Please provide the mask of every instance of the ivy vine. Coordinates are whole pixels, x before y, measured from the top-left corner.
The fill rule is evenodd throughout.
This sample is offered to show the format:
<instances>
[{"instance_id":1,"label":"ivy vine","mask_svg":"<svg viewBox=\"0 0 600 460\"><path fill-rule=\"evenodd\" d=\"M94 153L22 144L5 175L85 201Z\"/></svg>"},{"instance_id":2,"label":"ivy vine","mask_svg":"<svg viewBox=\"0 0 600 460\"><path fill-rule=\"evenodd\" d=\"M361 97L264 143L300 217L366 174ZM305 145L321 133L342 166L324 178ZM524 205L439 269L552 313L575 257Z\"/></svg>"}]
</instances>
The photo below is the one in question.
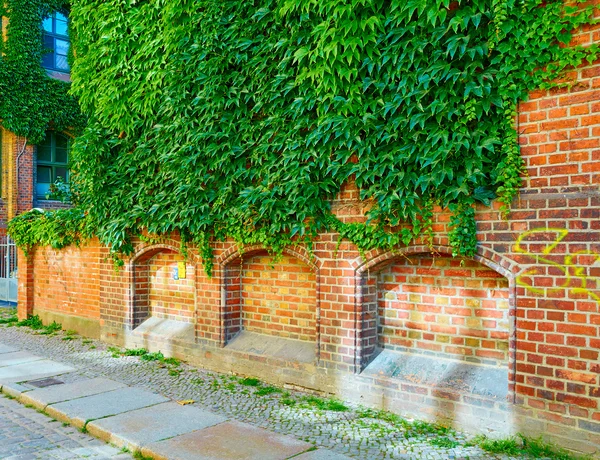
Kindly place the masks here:
<instances>
[{"instance_id":1,"label":"ivy vine","mask_svg":"<svg viewBox=\"0 0 600 460\"><path fill-rule=\"evenodd\" d=\"M50 127L58 131L75 131L83 126L85 122L78 105L76 98L69 94L70 84L50 77L41 65L44 48L42 44L42 19L51 13L65 6L65 0L6 0L0 3L0 16L8 18L5 41L0 40L0 123L5 129L25 138L34 144L44 139L46 130Z\"/></svg>"},{"instance_id":2,"label":"ivy vine","mask_svg":"<svg viewBox=\"0 0 600 460\"><path fill-rule=\"evenodd\" d=\"M80 204L93 231L116 251L129 251L131 237L142 233L167 234L176 231L200 245L204 261L211 259L210 240L232 237L241 244L262 243L278 251L294 240L311 241L320 231L333 230L357 244L361 252L376 247L391 248L421 236L431 239L432 204L452 210L450 241L457 255L473 256L476 246L474 203L499 199L506 214L519 189L523 170L515 127L516 105L534 89L552 86L565 69L595 60L598 46L568 46L572 31L593 21L593 7L556 0L238 0L223 2L208 0L72 0L71 17L77 55L72 69L73 91L90 121L72 149ZM332 215L329 203L349 179L355 180L362 198L374 202L366 224L343 224Z\"/></svg>"}]
</instances>

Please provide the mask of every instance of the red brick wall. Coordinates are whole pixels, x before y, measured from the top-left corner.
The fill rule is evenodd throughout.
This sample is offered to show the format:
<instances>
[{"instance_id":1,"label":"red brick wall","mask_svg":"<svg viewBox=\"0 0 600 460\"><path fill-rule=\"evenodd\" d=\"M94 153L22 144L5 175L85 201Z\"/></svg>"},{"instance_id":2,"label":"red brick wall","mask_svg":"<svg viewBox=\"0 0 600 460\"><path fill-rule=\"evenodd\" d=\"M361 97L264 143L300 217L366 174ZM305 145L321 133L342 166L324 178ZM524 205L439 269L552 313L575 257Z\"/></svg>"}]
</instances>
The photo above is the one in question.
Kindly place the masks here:
<instances>
[{"instance_id":1,"label":"red brick wall","mask_svg":"<svg viewBox=\"0 0 600 460\"><path fill-rule=\"evenodd\" d=\"M193 322L195 306L194 298L195 284L194 267L190 264L186 264L186 276L177 280L173 279L173 271L178 268L178 262L184 262L184 258L179 254L171 252L161 252L153 257L147 262L149 283L148 301L151 316L167 319L189 322Z\"/></svg>"},{"instance_id":2,"label":"red brick wall","mask_svg":"<svg viewBox=\"0 0 600 460\"><path fill-rule=\"evenodd\" d=\"M243 261L243 272L241 288L242 308L242 329L275 336L308 341L315 341L317 333L316 310L316 277L310 268L294 257L284 256L277 260L265 255L257 255Z\"/></svg>"},{"instance_id":3,"label":"red brick wall","mask_svg":"<svg viewBox=\"0 0 600 460\"><path fill-rule=\"evenodd\" d=\"M508 282L502 275L475 261L462 261L443 255L436 257L425 255L399 259L379 273L376 279L377 287L379 345L383 348L405 350L416 352L436 352L443 356L493 364L508 363L509 319Z\"/></svg>"},{"instance_id":4,"label":"red brick wall","mask_svg":"<svg viewBox=\"0 0 600 460\"><path fill-rule=\"evenodd\" d=\"M48 247L35 249L30 263L35 267L35 273L33 277L33 301L35 306L45 310L79 317L100 320L100 282L99 271L101 263L100 256L100 249L95 243L81 248L70 247L60 251L54 250ZM21 258L19 268L19 273L24 267Z\"/></svg>"}]
</instances>

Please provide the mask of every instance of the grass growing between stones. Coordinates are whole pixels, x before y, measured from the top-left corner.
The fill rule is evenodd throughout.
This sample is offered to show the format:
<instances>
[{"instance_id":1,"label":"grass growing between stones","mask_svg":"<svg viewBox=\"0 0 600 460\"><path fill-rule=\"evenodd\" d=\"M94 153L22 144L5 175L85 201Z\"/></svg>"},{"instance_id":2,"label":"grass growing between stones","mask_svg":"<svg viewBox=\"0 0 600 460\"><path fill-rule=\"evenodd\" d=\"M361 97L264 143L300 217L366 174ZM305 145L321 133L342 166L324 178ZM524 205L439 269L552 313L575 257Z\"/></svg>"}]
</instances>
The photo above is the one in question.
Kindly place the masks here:
<instances>
[{"instance_id":1,"label":"grass growing between stones","mask_svg":"<svg viewBox=\"0 0 600 460\"><path fill-rule=\"evenodd\" d=\"M3 310L0 315L0 325L4 324L10 326L12 326L18 322L17 313L16 309L12 308L8 308L10 309L3 309Z\"/></svg>"},{"instance_id":2,"label":"grass growing between stones","mask_svg":"<svg viewBox=\"0 0 600 460\"><path fill-rule=\"evenodd\" d=\"M266 395L278 393L282 393L282 389L272 386L263 386L253 393L257 396L264 396Z\"/></svg>"},{"instance_id":3,"label":"grass growing between stones","mask_svg":"<svg viewBox=\"0 0 600 460\"><path fill-rule=\"evenodd\" d=\"M42 328L42 329L39 333L39 334L44 335L52 335L56 333L61 330L62 330L62 326L61 324L56 322L57 321L53 321L52 323Z\"/></svg>"},{"instance_id":4,"label":"grass growing between stones","mask_svg":"<svg viewBox=\"0 0 600 460\"><path fill-rule=\"evenodd\" d=\"M135 451L133 454L133 458L136 460L152 460L152 457L145 456L139 451Z\"/></svg>"},{"instance_id":5,"label":"grass growing between stones","mask_svg":"<svg viewBox=\"0 0 600 460\"><path fill-rule=\"evenodd\" d=\"M517 436L501 439L490 439L482 435L476 437L468 444L477 446L489 453L496 454L501 454L513 456L529 456L533 458L549 458L555 460L579 460L590 459L593 457L587 456L579 456L558 447L553 444L545 442L542 438L531 438L518 434Z\"/></svg>"},{"instance_id":6,"label":"grass growing between stones","mask_svg":"<svg viewBox=\"0 0 600 460\"><path fill-rule=\"evenodd\" d=\"M262 383L259 379L253 378L245 378L238 381L241 385L253 387L257 387L262 385Z\"/></svg>"},{"instance_id":7,"label":"grass growing between stones","mask_svg":"<svg viewBox=\"0 0 600 460\"><path fill-rule=\"evenodd\" d=\"M301 399L301 403L306 407L313 407L324 411L345 412L349 410L349 408L339 401L334 399L325 399L313 396L306 396Z\"/></svg>"}]
</instances>

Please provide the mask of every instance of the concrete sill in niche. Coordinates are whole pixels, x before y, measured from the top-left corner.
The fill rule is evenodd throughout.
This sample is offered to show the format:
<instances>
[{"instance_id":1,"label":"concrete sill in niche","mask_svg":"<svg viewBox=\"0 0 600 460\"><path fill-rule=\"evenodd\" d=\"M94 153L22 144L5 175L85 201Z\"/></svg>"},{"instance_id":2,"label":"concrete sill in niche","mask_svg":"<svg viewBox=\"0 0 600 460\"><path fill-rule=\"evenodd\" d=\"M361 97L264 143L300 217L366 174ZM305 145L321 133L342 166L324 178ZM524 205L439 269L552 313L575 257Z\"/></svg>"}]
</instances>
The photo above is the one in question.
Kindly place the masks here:
<instances>
[{"instance_id":1,"label":"concrete sill in niche","mask_svg":"<svg viewBox=\"0 0 600 460\"><path fill-rule=\"evenodd\" d=\"M316 358L316 343L284 338L246 331L243 331L227 344L226 348L230 350L246 353L277 358L289 361L308 363L313 363Z\"/></svg>"},{"instance_id":2,"label":"concrete sill in niche","mask_svg":"<svg viewBox=\"0 0 600 460\"><path fill-rule=\"evenodd\" d=\"M472 394L502 402L506 401L508 390L508 365L496 366L478 364L432 356L428 356L415 353L407 353L382 349L361 374L368 377L398 380L413 385L433 388L437 390L453 393Z\"/></svg>"},{"instance_id":3,"label":"concrete sill in niche","mask_svg":"<svg viewBox=\"0 0 600 460\"><path fill-rule=\"evenodd\" d=\"M174 340L189 342L194 342L194 325L191 323L180 321L171 320L153 317L150 317L139 326L132 331L133 336L138 336L151 341L155 341L166 342Z\"/></svg>"}]
</instances>

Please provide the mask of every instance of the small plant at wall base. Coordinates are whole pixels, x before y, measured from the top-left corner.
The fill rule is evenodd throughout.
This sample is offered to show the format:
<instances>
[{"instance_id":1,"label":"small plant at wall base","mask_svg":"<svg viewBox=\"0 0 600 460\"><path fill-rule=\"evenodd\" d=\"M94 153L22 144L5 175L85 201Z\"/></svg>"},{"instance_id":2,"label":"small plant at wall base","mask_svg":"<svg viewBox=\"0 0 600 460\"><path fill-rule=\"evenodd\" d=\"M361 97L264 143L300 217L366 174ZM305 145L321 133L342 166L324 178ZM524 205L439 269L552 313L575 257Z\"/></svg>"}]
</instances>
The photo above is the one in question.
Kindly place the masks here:
<instances>
[{"instance_id":1,"label":"small plant at wall base","mask_svg":"<svg viewBox=\"0 0 600 460\"><path fill-rule=\"evenodd\" d=\"M450 240L456 255L473 256L477 245L473 205L499 199L505 215L520 185L523 168L514 127L517 104L536 88L551 87L564 70L597 59L598 47L563 46L571 41L571 31L593 21L594 6L541 0L405 1L274 0L217 2L192 0L123 3L119 0L73 0L71 14L77 56L72 71L73 89L90 121L73 145L73 179L77 184L82 220L116 253L131 253L131 238L146 233L164 235L177 231L186 242L198 242L207 273L211 271L212 255L209 242L231 237L241 244L263 244L277 254L293 241L309 242L320 232L333 229L356 244L362 252L375 248L392 248L423 236L431 242L431 210L434 203L453 212ZM361 198L372 203L366 224L344 224L333 216L328 203L351 177L358 184ZM8 230L22 243L67 242L29 224ZM68 227L71 237L78 226L74 219Z\"/></svg>"}]
</instances>

